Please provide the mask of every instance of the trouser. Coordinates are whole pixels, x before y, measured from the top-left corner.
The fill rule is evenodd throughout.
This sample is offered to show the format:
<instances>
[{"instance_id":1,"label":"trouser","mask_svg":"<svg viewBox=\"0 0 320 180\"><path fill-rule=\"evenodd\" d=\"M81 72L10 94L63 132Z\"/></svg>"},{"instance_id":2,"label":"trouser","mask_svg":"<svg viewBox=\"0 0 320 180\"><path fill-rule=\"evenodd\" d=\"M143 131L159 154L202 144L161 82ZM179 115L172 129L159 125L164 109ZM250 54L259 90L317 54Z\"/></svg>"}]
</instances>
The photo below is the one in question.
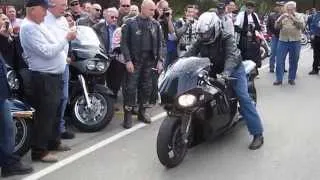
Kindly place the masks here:
<instances>
[{"instance_id":1,"label":"trouser","mask_svg":"<svg viewBox=\"0 0 320 180\"><path fill-rule=\"evenodd\" d=\"M152 89L152 68L156 67L156 62L151 52L147 54L144 54L140 60L133 61L134 65L134 71L135 72L131 73L126 72L124 80L123 94L124 98L124 106L132 107L136 106L136 97L138 93L138 101L140 105L145 105L149 102Z\"/></svg>"},{"instance_id":2,"label":"trouser","mask_svg":"<svg viewBox=\"0 0 320 180\"><path fill-rule=\"evenodd\" d=\"M234 71L231 76L235 78L236 78L236 80L232 82L232 86L235 92L239 99L240 109L240 113L244 118L246 122L249 131L251 135L258 135L263 133L263 129L260 117L252 100L249 95L248 90L247 78L244 67L241 63Z\"/></svg>"},{"instance_id":3,"label":"trouser","mask_svg":"<svg viewBox=\"0 0 320 180\"><path fill-rule=\"evenodd\" d=\"M60 114L58 108L60 104L62 87L61 86L62 74L54 74L44 73L32 71L31 80L32 78L32 89L33 93L32 100L32 104L36 111L35 112L33 128L32 151L32 156L35 158L40 158L47 153L48 150L56 148L60 143L60 134L59 130L60 122Z\"/></svg>"},{"instance_id":4,"label":"trouser","mask_svg":"<svg viewBox=\"0 0 320 180\"><path fill-rule=\"evenodd\" d=\"M126 69L124 64L114 59L111 62L106 74L106 79L108 87L110 88L114 95L115 100L116 99L119 91L121 87L124 78L125 72L126 74Z\"/></svg>"},{"instance_id":5,"label":"trouser","mask_svg":"<svg viewBox=\"0 0 320 180\"><path fill-rule=\"evenodd\" d=\"M31 82L31 72L30 70L26 68L23 68L19 70L19 73L22 78L22 81L23 91L25 99L29 105L31 102L32 91Z\"/></svg>"},{"instance_id":6,"label":"trouser","mask_svg":"<svg viewBox=\"0 0 320 180\"><path fill-rule=\"evenodd\" d=\"M150 99L149 103L152 104L156 104L158 97L158 81L159 75L157 70L153 70L151 74L152 74L152 89L150 97Z\"/></svg>"},{"instance_id":7,"label":"trouser","mask_svg":"<svg viewBox=\"0 0 320 180\"><path fill-rule=\"evenodd\" d=\"M277 49L279 38L274 35L272 36L271 45L271 53L269 62L269 66L270 70L274 70L275 66L276 58Z\"/></svg>"},{"instance_id":8,"label":"trouser","mask_svg":"<svg viewBox=\"0 0 320 180\"><path fill-rule=\"evenodd\" d=\"M59 130L60 134L66 132L66 127L64 117L65 112L68 101L69 93L69 65L67 64L61 80L62 93L61 93L59 109L60 119L60 125Z\"/></svg>"},{"instance_id":9,"label":"trouser","mask_svg":"<svg viewBox=\"0 0 320 180\"><path fill-rule=\"evenodd\" d=\"M315 37L312 44L313 44L313 70L317 72L319 71L320 59L320 36L315 36Z\"/></svg>"},{"instance_id":10,"label":"trouser","mask_svg":"<svg viewBox=\"0 0 320 180\"><path fill-rule=\"evenodd\" d=\"M289 80L295 80L296 78L296 74L298 66L298 61L300 56L300 52L301 46L300 41L289 42L279 41L278 46L276 61L276 80L278 81L282 81L283 79L285 64L286 57L289 52Z\"/></svg>"},{"instance_id":11,"label":"trouser","mask_svg":"<svg viewBox=\"0 0 320 180\"><path fill-rule=\"evenodd\" d=\"M19 161L19 158L13 155L15 142L14 128L14 124L12 118L9 108L8 102L6 100L2 99L0 101L0 167L7 167Z\"/></svg>"}]
</instances>

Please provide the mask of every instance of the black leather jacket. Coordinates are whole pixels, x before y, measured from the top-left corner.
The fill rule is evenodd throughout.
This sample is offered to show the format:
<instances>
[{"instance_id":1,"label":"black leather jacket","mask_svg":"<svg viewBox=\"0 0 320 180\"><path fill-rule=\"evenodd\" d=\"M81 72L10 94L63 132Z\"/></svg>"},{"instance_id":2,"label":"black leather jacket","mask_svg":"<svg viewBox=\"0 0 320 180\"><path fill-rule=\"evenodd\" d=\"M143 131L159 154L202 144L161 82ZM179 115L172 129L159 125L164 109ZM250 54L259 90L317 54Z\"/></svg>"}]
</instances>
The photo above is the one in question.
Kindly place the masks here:
<instances>
[{"instance_id":1,"label":"black leather jacket","mask_svg":"<svg viewBox=\"0 0 320 180\"><path fill-rule=\"evenodd\" d=\"M196 56L200 53L201 58L202 57L209 57L213 65L213 71L216 73L222 73L223 71L227 72L231 74L235 68L239 67L238 66L242 61L242 59L240 51L237 47L233 35L230 34L222 30L220 35L214 43L210 44L205 44L198 40L194 43L190 49L185 53L184 57Z\"/></svg>"},{"instance_id":2,"label":"black leather jacket","mask_svg":"<svg viewBox=\"0 0 320 180\"><path fill-rule=\"evenodd\" d=\"M2 100L6 99L10 97L10 92L7 79L6 72L7 72L6 70L4 58L3 59L2 55L0 51L0 100Z\"/></svg>"},{"instance_id":3,"label":"black leather jacket","mask_svg":"<svg viewBox=\"0 0 320 180\"><path fill-rule=\"evenodd\" d=\"M139 28L139 24L141 20L141 16L137 16L127 20L125 24L122 27L121 47L121 51L123 54L126 62L131 61L136 61L140 59L141 59L141 38L143 35L141 29ZM158 61L162 61L164 60L164 56L163 52L164 46L165 45L163 35L160 24L156 20L152 19L152 24L150 30L152 34L153 52L154 58Z\"/></svg>"}]
</instances>

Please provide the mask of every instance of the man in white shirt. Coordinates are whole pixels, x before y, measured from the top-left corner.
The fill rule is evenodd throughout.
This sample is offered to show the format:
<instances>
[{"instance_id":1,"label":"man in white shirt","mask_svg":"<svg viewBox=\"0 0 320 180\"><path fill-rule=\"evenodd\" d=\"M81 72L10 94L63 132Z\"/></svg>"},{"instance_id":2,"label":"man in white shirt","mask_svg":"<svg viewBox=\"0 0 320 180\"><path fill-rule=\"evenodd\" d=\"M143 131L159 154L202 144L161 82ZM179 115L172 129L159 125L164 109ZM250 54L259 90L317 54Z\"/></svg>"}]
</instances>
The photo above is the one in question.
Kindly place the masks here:
<instances>
[{"instance_id":1,"label":"man in white shirt","mask_svg":"<svg viewBox=\"0 0 320 180\"><path fill-rule=\"evenodd\" d=\"M67 7L67 0L50 0L52 7L48 8L47 15L44 20L44 24L46 25L48 29L59 42L63 41L65 37L69 30L69 26L67 21L65 17L64 18L65 11ZM63 119L65 110L66 108L68 98L69 72L69 67L67 63L67 59L69 47L69 45L67 44L62 52L63 56L61 57L63 61L64 59L65 65L65 70L63 74L62 88L63 86L61 100L59 109L60 115L60 125L59 129L61 136L61 138L66 139L70 139L74 138L74 134L73 133L66 130L65 124L65 120Z\"/></svg>"},{"instance_id":2,"label":"man in white shirt","mask_svg":"<svg viewBox=\"0 0 320 180\"><path fill-rule=\"evenodd\" d=\"M238 48L241 50L241 54L244 59L250 59L254 61L257 65L257 67L261 67L260 48L260 44L256 40L255 32L257 31L261 31L261 28L259 19L258 15L254 12L255 10L255 2L249 0L246 4L246 10L239 13L234 24L235 28L235 37L238 44Z\"/></svg>"},{"instance_id":3,"label":"man in white shirt","mask_svg":"<svg viewBox=\"0 0 320 180\"><path fill-rule=\"evenodd\" d=\"M21 25L20 35L22 47L31 72L31 83L32 91L31 104L36 110L34 118L33 130L32 153L32 159L37 161L48 162L54 162L58 161L57 156L51 153L50 150L60 151L68 149L66 147L61 145L59 128L60 116L57 114L61 96L61 90L60 85L62 80L62 76L65 70L66 58L64 51L69 41L75 39L76 35L76 31L70 31L58 41L43 23L45 17L47 13L47 8L50 6L48 0L27 0L25 5L26 9L26 16Z\"/></svg>"}]
</instances>

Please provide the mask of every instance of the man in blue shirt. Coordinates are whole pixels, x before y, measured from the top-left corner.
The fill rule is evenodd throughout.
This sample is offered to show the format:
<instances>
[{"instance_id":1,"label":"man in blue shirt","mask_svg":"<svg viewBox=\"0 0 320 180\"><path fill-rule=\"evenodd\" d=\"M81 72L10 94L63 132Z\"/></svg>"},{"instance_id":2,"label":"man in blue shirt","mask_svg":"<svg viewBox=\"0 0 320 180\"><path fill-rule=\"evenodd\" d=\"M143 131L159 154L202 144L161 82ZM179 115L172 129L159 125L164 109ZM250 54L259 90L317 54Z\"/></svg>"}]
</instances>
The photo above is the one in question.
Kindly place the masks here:
<instances>
[{"instance_id":1,"label":"man in blue shirt","mask_svg":"<svg viewBox=\"0 0 320 180\"><path fill-rule=\"evenodd\" d=\"M71 148L61 144L59 128L60 124L60 116L58 112L58 108L60 103L60 99L62 92L61 84L62 78L66 65L66 57L64 50L70 41L76 38L76 33L74 30L70 30L61 40L56 38L43 23L49 4L47 0L27 0L25 5L26 7L26 16L21 25L20 35L22 47L31 72L31 86L32 91L31 104L36 110L34 118L32 148L32 160L52 163L58 161L57 156L49 151L65 151Z\"/></svg>"},{"instance_id":2,"label":"man in blue shirt","mask_svg":"<svg viewBox=\"0 0 320 180\"><path fill-rule=\"evenodd\" d=\"M309 72L309 75L315 75L319 74L319 70L318 67L320 64L320 13L319 11L317 12L311 16L310 27L311 36L313 47L313 57L314 59L313 64L313 68L311 72Z\"/></svg>"}]
</instances>

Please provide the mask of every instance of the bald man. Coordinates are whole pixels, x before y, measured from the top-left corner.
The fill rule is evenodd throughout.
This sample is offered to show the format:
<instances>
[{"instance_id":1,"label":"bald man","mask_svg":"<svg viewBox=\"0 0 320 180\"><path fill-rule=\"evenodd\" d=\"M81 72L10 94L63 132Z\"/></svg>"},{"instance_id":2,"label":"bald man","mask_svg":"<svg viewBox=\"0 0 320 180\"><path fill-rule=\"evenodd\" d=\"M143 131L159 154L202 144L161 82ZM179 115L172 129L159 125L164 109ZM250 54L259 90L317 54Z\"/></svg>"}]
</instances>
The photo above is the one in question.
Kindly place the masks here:
<instances>
[{"instance_id":1,"label":"bald man","mask_svg":"<svg viewBox=\"0 0 320 180\"><path fill-rule=\"evenodd\" d=\"M101 5L100 5L96 3L94 4L92 4L91 8L90 6L90 10L89 13L87 17L80 18L77 22L77 25L82 25L92 27L99 22L101 17L102 9Z\"/></svg>"},{"instance_id":2,"label":"bald man","mask_svg":"<svg viewBox=\"0 0 320 180\"><path fill-rule=\"evenodd\" d=\"M143 0L141 7L141 12L138 16L128 19L122 28L121 51L123 53L126 65L126 70L127 70L124 81L123 94L124 92L124 119L123 128L132 128L132 110L137 105L136 100L136 95L138 94L139 109L138 120L147 123L151 123L150 117L146 110L152 89L152 69L155 68L160 72L162 69L163 53L162 55L163 42L162 31L159 23L153 19L156 7L152 0Z\"/></svg>"}]
</instances>

